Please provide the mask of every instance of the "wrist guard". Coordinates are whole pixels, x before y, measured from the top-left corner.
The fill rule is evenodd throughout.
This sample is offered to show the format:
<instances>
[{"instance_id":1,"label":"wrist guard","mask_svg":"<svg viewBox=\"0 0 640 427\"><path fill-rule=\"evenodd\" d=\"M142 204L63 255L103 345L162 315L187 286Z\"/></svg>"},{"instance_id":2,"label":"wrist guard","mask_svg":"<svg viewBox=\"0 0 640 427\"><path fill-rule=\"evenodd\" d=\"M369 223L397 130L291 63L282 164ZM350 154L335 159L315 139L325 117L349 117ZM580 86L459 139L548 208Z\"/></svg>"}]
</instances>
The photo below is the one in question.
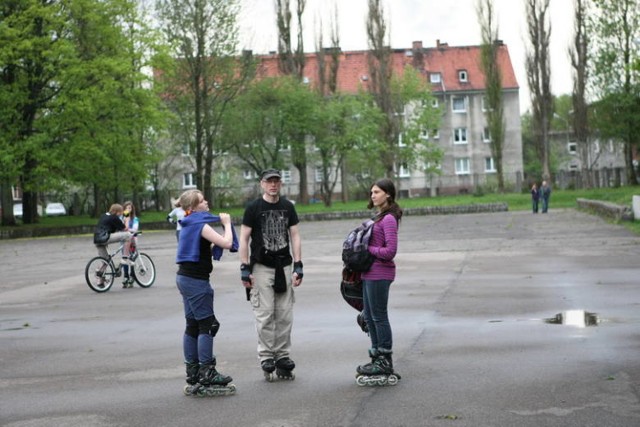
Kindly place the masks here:
<instances>
[{"instance_id":1,"label":"wrist guard","mask_svg":"<svg viewBox=\"0 0 640 427\"><path fill-rule=\"evenodd\" d=\"M302 261L298 261L293 263L293 273L297 274L298 278L301 279L303 278L303 265Z\"/></svg>"},{"instance_id":2,"label":"wrist guard","mask_svg":"<svg viewBox=\"0 0 640 427\"><path fill-rule=\"evenodd\" d=\"M240 267L241 277L241 281L250 283L251 281L250 276L252 272L251 270L251 266L250 264L246 264L242 263Z\"/></svg>"}]
</instances>

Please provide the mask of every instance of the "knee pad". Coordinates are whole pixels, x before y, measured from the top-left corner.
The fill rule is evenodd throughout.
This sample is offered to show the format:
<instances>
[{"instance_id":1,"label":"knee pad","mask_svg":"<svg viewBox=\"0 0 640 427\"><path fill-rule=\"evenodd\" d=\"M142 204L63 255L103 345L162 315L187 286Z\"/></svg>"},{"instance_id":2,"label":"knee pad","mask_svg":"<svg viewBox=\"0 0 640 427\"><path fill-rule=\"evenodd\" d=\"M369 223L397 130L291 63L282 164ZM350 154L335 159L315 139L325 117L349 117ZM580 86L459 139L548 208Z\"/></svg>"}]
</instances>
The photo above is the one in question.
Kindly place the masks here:
<instances>
[{"instance_id":1,"label":"knee pad","mask_svg":"<svg viewBox=\"0 0 640 427\"><path fill-rule=\"evenodd\" d=\"M191 337L196 338L197 338L198 334L198 323L199 322L194 319L188 319L190 318L186 319L186 325L185 334Z\"/></svg>"},{"instance_id":2,"label":"knee pad","mask_svg":"<svg viewBox=\"0 0 640 427\"><path fill-rule=\"evenodd\" d=\"M216 319L215 315L198 321L198 329L200 334L208 334L215 337L220 327L220 323Z\"/></svg>"}]
</instances>

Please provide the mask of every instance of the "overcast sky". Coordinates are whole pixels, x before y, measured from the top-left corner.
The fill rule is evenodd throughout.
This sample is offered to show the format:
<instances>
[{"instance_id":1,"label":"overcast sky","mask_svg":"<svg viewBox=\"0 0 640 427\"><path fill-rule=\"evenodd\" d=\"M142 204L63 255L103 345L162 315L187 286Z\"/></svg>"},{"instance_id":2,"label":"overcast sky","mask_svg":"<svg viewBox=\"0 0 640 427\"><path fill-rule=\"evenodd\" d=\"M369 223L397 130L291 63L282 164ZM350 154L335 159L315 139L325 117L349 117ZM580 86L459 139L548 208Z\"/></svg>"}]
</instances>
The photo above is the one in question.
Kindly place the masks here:
<instances>
[{"instance_id":1,"label":"overcast sky","mask_svg":"<svg viewBox=\"0 0 640 427\"><path fill-rule=\"evenodd\" d=\"M413 41L422 41L424 47L434 47L437 39L452 46L478 45L481 41L476 9L477 0L391 0L384 3L390 29L392 48L410 48ZM323 19L325 45L329 44L329 22L336 3L338 4L340 43L342 50L367 50L365 26L368 0L307 0L303 26L305 30L304 47L307 52L314 51L319 20ZM524 63L526 31L524 0L494 0L498 22L500 37L508 47L520 89L521 113L529 108L530 102ZM573 31L573 0L556 0L551 2L550 11L551 20L552 92L557 95L570 93L572 88L572 73L567 52ZM242 6L241 21L241 47L252 50L257 54L277 50L277 37L274 0L240 0ZM296 0L290 0L292 5L296 5Z\"/></svg>"}]
</instances>

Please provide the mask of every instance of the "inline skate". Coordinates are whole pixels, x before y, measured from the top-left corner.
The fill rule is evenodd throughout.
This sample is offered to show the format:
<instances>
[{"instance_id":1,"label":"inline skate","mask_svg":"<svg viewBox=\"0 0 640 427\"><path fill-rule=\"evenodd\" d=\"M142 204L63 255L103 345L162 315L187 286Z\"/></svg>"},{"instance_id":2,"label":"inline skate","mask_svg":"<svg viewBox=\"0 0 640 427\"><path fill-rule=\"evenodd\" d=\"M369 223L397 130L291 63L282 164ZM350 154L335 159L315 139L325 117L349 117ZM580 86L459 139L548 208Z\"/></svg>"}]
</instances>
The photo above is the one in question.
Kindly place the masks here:
<instances>
[{"instance_id":1,"label":"inline skate","mask_svg":"<svg viewBox=\"0 0 640 427\"><path fill-rule=\"evenodd\" d=\"M274 381L275 377L274 376L274 371L276 370L276 366L275 362L273 358L268 358L270 359L266 359L261 362L261 367L263 371L265 378L268 382L270 382Z\"/></svg>"},{"instance_id":2,"label":"inline skate","mask_svg":"<svg viewBox=\"0 0 640 427\"><path fill-rule=\"evenodd\" d=\"M369 354L372 360L371 362L357 367L356 382L358 386L377 386L396 385L401 377L393 368L391 353L382 353L370 349Z\"/></svg>"},{"instance_id":3,"label":"inline skate","mask_svg":"<svg viewBox=\"0 0 640 427\"><path fill-rule=\"evenodd\" d=\"M277 360L275 365L276 369L276 374L279 379L290 380L294 380L296 375L292 372L295 367L295 363L288 357L284 357Z\"/></svg>"},{"instance_id":4,"label":"inline skate","mask_svg":"<svg viewBox=\"0 0 640 427\"><path fill-rule=\"evenodd\" d=\"M187 374L187 384L184 388L184 394L188 396L206 397L215 396L233 395L236 391L235 385L231 383L232 378L218 372L215 368L215 360L211 363L199 366L193 363L188 363L186 368Z\"/></svg>"}]
</instances>

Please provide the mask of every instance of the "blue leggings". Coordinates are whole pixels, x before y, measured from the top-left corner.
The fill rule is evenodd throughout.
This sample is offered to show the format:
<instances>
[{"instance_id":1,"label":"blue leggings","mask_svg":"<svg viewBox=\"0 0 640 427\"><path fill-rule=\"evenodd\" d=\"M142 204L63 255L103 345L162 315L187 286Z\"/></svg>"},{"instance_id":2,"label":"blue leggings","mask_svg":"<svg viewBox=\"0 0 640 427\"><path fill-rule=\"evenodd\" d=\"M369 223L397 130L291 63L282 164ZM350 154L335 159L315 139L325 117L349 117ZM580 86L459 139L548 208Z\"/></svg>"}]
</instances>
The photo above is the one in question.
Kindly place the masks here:
<instances>
[{"instance_id":1,"label":"blue leggings","mask_svg":"<svg viewBox=\"0 0 640 427\"><path fill-rule=\"evenodd\" d=\"M209 332L209 327L201 327L201 323L207 323L210 327L210 321L214 315L213 307L214 295L213 289L207 280L197 279L181 275L176 275L176 282L183 299L184 310L186 322L186 329L183 338L183 349L185 362L190 363L198 362L201 364L207 364L212 362L214 358L213 349L213 337Z\"/></svg>"}]
</instances>

